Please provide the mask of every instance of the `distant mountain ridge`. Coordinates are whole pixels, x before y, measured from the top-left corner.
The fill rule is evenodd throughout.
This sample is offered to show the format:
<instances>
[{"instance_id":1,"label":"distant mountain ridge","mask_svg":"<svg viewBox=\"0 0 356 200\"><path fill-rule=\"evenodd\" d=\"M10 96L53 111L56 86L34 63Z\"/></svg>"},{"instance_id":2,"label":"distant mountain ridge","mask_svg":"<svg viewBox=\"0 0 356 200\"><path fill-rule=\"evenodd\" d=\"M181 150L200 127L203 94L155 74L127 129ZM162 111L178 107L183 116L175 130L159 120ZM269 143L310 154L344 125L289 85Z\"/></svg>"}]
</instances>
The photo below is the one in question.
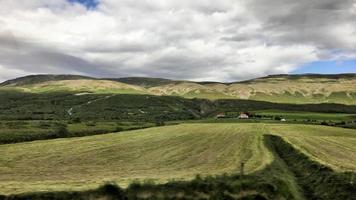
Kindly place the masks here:
<instances>
[{"instance_id":1,"label":"distant mountain ridge","mask_svg":"<svg viewBox=\"0 0 356 200\"><path fill-rule=\"evenodd\" d=\"M152 87L169 84L175 84L185 82L190 82L199 84L203 85L210 84L229 84L250 82L252 81L264 79L279 78L297 79L304 78L324 78L331 79L352 78L356 78L356 73L332 74L278 74L261 77L242 81L230 82L206 81L199 82L184 80L175 80L163 78L141 77L132 77L110 78L98 78L87 76L80 75L62 74L47 74L31 75L20 77L2 82L0 86L16 85L18 86L22 85L26 85L40 83L49 81L70 80L86 79L97 80L109 80L129 84L145 87Z\"/></svg>"},{"instance_id":2,"label":"distant mountain ridge","mask_svg":"<svg viewBox=\"0 0 356 200\"><path fill-rule=\"evenodd\" d=\"M95 78L86 76L72 75L33 75L6 81L0 84L0 88L5 89L15 89L27 92L46 92L65 91L78 92L101 93L111 93L116 94L120 93L131 94L143 94L177 96L188 98L221 99L247 99L258 100L281 103L331 103L356 104L356 74L332 74L328 75L320 74L278 74L244 81L227 83L215 82L199 82L179 80L173 80L161 78L137 77L113 78Z\"/></svg>"},{"instance_id":3,"label":"distant mountain ridge","mask_svg":"<svg viewBox=\"0 0 356 200\"><path fill-rule=\"evenodd\" d=\"M183 82L181 81L177 81L169 79L159 78L140 77L126 77L122 78L110 78L106 80L110 80L124 83L129 84L140 86L146 88L169 84Z\"/></svg>"},{"instance_id":4,"label":"distant mountain ridge","mask_svg":"<svg viewBox=\"0 0 356 200\"><path fill-rule=\"evenodd\" d=\"M67 75L63 74L59 75L47 74L41 74L39 75L31 75L8 80L2 83L0 83L0 86L20 86L33 84L45 82L50 81L72 80L89 79L97 79L88 76L74 75Z\"/></svg>"}]
</instances>

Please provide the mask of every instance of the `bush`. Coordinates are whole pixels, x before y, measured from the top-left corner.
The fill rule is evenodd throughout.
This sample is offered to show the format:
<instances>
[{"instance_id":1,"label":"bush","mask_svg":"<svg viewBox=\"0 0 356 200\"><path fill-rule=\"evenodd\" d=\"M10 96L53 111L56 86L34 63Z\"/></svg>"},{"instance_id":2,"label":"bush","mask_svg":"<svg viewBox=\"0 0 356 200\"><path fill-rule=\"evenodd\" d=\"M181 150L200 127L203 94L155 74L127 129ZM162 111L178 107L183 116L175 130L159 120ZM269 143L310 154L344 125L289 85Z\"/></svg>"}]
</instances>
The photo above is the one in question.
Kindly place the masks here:
<instances>
[{"instance_id":1,"label":"bush","mask_svg":"<svg viewBox=\"0 0 356 200\"><path fill-rule=\"evenodd\" d=\"M164 126L165 124L164 120L160 118L156 118L155 121L156 126Z\"/></svg>"},{"instance_id":2,"label":"bush","mask_svg":"<svg viewBox=\"0 0 356 200\"><path fill-rule=\"evenodd\" d=\"M46 129L51 127L51 123L43 121L40 121L38 125L39 129L40 128Z\"/></svg>"},{"instance_id":3,"label":"bush","mask_svg":"<svg viewBox=\"0 0 356 200\"><path fill-rule=\"evenodd\" d=\"M72 119L71 122L74 123L81 123L81 119L78 117L76 117Z\"/></svg>"},{"instance_id":4,"label":"bush","mask_svg":"<svg viewBox=\"0 0 356 200\"><path fill-rule=\"evenodd\" d=\"M320 125L323 125L328 126L329 124L325 121L324 121L320 123L322 124Z\"/></svg>"},{"instance_id":5,"label":"bush","mask_svg":"<svg viewBox=\"0 0 356 200\"><path fill-rule=\"evenodd\" d=\"M96 126L96 122L94 121L88 121L90 122L86 122L86 126Z\"/></svg>"},{"instance_id":6,"label":"bush","mask_svg":"<svg viewBox=\"0 0 356 200\"><path fill-rule=\"evenodd\" d=\"M275 118L274 116L274 120L276 120L280 121L282 118L280 116L276 116Z\"/></svg>"},{"instance_id":7,"label":"bush","mask_svg":"<svg viewBox=\"0 0 356 200\"><path fill-rule=\"evenodd\" d=\"M54 132L54 136L55 138L62 137L67 137L69 136L69 132L67 128L67 124L56 124L55 130Z\"/></svg>"},{"instance_id":8,"label":"bush","mask_svg":"<svg viewBox=\"0 0 356 200\"><path fill-rule=\"evenodd\" d=\"M98 189L99 192L103 194L107 195L114 198L114 199L121 200L125 200L127 199L124 191L118 186L114 183L108 183Z\"/></svg>"},{"instance_id":9,"label":"bush","mask_svg":"<svg viewBox=\"0 0 356 200\"><path fill-rule=\"evenodd\" d=\"M10 122L6 122L5 125L6 126L11 129L15 129L25 126L23 125L27 125L23 122L19 121L12 121Z\"/></svg>"},{"instance_id":10,"label":"bush","mask_svg":"<svg viewBox=\"0 0 356 200\"><path fill-rule=\"evenodd\" d=\"M123 128L119 126L118 125L115 129L115 132L119 132L124 131L124 128Z\"/></svg>"}]
</instances>

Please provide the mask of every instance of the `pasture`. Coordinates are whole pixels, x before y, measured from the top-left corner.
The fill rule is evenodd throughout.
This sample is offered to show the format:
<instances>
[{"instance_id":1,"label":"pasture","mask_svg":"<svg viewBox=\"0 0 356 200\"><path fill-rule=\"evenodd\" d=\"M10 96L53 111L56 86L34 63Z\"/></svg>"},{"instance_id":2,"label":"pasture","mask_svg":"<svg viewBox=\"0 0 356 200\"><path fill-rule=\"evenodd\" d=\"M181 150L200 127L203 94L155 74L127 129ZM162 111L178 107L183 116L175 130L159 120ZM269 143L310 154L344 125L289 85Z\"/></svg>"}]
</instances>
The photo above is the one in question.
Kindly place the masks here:
<instances>
[{"instance_id":1,"label":"pasture","mask_svg":"<svg viewBox=\"0 0 356 200\"><path fill-rule=\"evenodd\" d=\"M323 126L303 125L276 125L269 124L268 127L270 133L281 136L295 147L315 160L338 171L356 171L356 130Z\"/></svg>"},{"instance_id":2,"label":"pasture","mask_svg":"<svg viewBox=\"0 0 356 200\"><path fill-rule=\"evenodd\" d=\"M38 140L61 138L74 137L94 135L129 130L151 127L155 125L154 123L134 122L103 121L72 122L63 121L55 120L13 120L11 121L0 121L0 144L13 143Z\"/></svg>"},{"instance_id":3,"label":"pasture","mask_svg":"<svg viewBox=\"0 0 356 200\"><path fill-rule=\"evenodd\" d=\"M242 126L234 124L215 125L211 124L183 124L185 125L170 126L118 133L77 138L61 139L4 145L0 145L0 154L5 156L0 157L0 193L18 193L34 191L71 190L94 188L108 181L114 181L125 187L136 179L140 180L149 179L159 182L164 182L174 179L193 179L197 174L208 175L239 172L240 162L246 162L245 169L247 173L262 169L272 161L272 156L263 144L263 127L253 124L249 124Z\"/></svg>"},{"instance_id":4,"label":"pasture","mask_svg":"<svg viewBox=\"0 0 356 200\"><path fill-rule=\"evenodd\" d=\"M193 123L151 128L139 130L75 138L56 139L4 145L0 145L0 162L0 193L9 194L39 191L67 191L91 189L110 181L115 182L124 187L136 180L148 180L161 183L173 180L190 180L198 174L203 175L236 174L240 172L241 161L245 163L244 170L246 174L257 173L267 168L275 161L276 156L265 146L264 135L269 134L280 136L314 160L318 161L340 171L356 171L355 147L356 143L356 130L310 125L280 124L246 123Z\"/></svg>"}]
</instances>

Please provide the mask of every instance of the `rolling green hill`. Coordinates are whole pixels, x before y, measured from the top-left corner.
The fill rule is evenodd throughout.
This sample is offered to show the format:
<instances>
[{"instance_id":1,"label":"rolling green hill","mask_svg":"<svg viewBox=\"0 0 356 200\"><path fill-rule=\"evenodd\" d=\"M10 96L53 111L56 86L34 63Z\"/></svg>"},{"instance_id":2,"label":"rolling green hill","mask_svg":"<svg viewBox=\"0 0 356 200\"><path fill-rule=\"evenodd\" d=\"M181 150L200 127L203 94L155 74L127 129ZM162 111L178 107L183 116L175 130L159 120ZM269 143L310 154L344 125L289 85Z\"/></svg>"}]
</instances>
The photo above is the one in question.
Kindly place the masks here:
<instances>
[{"instance_id":1,"label":"rolling green hill","mask_svg":"<svg viewBox=\"0 0 356 200\"><path fill-rule=\"evenodd\" d=\"M38 93L61 92L77 92L79 95L83 93L94 93L117 94L147 94L146 90L138 86L106 80L84 79L77 79L73 80L62 80L48 81L30 84L21 85L11 86L5 86L2 88L9 89L13 88L19 91L34 93Z\"/></svg>"},{"instance_id":2,"label":"rolling green hill","mask_svg":"<svg viewBox=\"0 0 356 200\"><path fill-rule=\"evenodd\" d=\"M147 88L164 85L178 83L183 81L177 81L168 79L158 78L137 77L125 77L123 78L112 78L107 80L110 80L128 84L139 86L146 88Z\"/></svg>"},{"instance_id":3,"label":"rolling green hill","mask_svg":"<svg viewBox=\"0 0 356 200\"><path fill-rule=\"evenodd\" d=\"M165 121L178 120L199 119L209 117L213 117L222 112L227 113L232 112L236 113L249 111L250 112L256 112L269 110L328 113L339 113L356 114L356 106L352 105L332 104L284 104L259 101L245 100L220 100L212 101L200 99L190 99L172 96L163 96L128 94L90 94L83 92L62 92L40 93L28 93L12 91L0 91L0 120L68 120L78 118L84 121L92 120L99 121L115 120L120 121L127 121L154 122L158 120ZM348 120L353 119L346 116L342 120Z\"/></svg>"},{"instance_id":4,"label":"rolling green hill","mask_svg":"<svg viewBox=\"0 0 356 200\"><path fill-rule=\"evenodd\" d=\"M241 82L228 83L208 82L177 81L167 79L135 77L111 79L97 79L88 77L67 75L41 75L24 77L4 82L0 86L0 90L16 90L39 93L43 92L64 91L99 93L145 94L158 95L179 96L187 98L201 98L213 100L220 99L244 99L257 100L281 103L294 103L298 104L315 103L328 103L351 104L356 104L356 74L350 74L322 75L316 74L308 74L304 75L274 75L250 80Z\"/></svg>"},{"instance_id":5,"label":"rolling green hill","mask_svg":"<svg viewBox=\"0 0 356 200\"><path fill-rule=\"evenodd\" d=\"M92 80L95 78L85 76L75 75L56 75L45 74L41 75L31 75L23 77L21 77L11 80L6 81L0 84L0 86L20 86L36 84L50 81L54 81L71 80L78 80L87 79Z\"/></svg>"},{"instance_id":6,"label":"rolling green hill","mask_svg":"<svg viewBox=\"0 0 356 200\"><path fill-rule=\"evenodd\" d=\"M196 83L179 83L153 87L148 89L152 94L166 95L176 95L190 98L195 97L199 98L218 99L247 99L283 103L331 103L356 104L356 76L352 74L347 74L343 75L277 75L260 78L242 82L230 83L206 83L202 84Z\"/></svg>"},{"instance_id":7,"label":"rolling green hill","mask_svg":"<svg viewBox=\"0 0 356 200\"><path fill-rule=\"evenodd\" d=\"M77 190L82 192L89 189L89 195L99 186L111 181L121 186L130 199L158 199L163 196L173 199L212 199L223 196L227 199L253 199L259 197L263 199L337 199L339 195L348 200L352 193L350 188L354 187L352 178L356 175L356 133L355 128L356 100L356 74L325 75L308 74L304 75L276 75L240 82L229 83L178 81L168 79L135 77L112 79L100 79L82 76L68 75L34 75L7 81L0 85L0 148L0 200L4 194L34 193L21 199L35 199L38 192L49 192L63 199L62 194L72 195L71 191ZM236 117L242 112L248 112L252 115L250 120L240 120ZM153 126L157 127L131 131L124 131ZM142 184L131 182L152 180ZM224 119L217 118L217 114L224 114ZM45 194L37 199L51 198ZM194 178L198 173L203 177ZM282 117L288 121L281 122Z\"/></svg>"}]
</instances>

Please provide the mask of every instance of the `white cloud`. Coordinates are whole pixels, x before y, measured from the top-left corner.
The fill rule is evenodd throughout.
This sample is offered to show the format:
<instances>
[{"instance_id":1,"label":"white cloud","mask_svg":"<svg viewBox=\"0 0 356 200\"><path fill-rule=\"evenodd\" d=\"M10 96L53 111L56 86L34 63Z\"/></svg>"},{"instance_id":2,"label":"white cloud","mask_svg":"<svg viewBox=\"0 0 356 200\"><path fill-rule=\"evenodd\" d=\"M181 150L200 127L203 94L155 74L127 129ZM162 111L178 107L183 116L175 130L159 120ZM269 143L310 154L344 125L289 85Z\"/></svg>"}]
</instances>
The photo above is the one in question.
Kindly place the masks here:
<instances>
[{"instance_id":1,"label":"white cloud","mask_svg":"<svg viewBox=\"0 0 356 200\"><path fill-rule=\"evenodd\" d=\"M245 1L225 0L218 1L212 0L149 0L101 0L97 8L89 11L83 5L70 3L65 0L0 0L0 80L11 78L28 73L76 73L95 76L117 77L122 76L154 76L179 79L232 81L275 73L288 73L305 63L325 59L355 58L356 34L356 23L355 0L331 1L333 0L315 1L249 0Z\"/></svg>"}]
</instances>

